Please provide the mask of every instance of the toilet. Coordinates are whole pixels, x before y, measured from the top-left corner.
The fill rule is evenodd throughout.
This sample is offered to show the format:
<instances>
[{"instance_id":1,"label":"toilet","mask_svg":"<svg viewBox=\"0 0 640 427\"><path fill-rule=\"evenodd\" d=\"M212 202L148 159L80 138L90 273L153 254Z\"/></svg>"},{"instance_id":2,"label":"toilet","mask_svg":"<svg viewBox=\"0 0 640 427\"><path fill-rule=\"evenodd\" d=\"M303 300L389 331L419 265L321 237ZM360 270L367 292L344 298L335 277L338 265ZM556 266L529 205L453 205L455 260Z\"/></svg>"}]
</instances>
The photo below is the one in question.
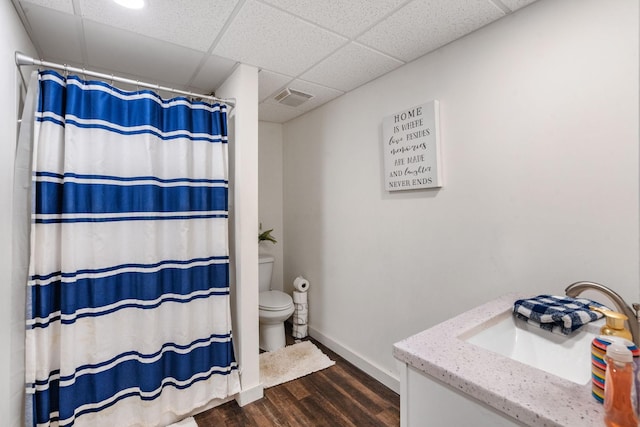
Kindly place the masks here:
<instances>
[{"instance_id":1,"label":"toilet","mask_svg":"<svg viewBox=\"0 0 640 427\"><path fill-rule=\"evenodd\" d=\"M276 350L285 346L285 340L284 321L292 315L294 310L294 305L291 296L283 292L276 290L271 290L271 283L273 267L275 258L268 255L259 255L259 348L268 352Z\"/></svg>"}]
</instances>

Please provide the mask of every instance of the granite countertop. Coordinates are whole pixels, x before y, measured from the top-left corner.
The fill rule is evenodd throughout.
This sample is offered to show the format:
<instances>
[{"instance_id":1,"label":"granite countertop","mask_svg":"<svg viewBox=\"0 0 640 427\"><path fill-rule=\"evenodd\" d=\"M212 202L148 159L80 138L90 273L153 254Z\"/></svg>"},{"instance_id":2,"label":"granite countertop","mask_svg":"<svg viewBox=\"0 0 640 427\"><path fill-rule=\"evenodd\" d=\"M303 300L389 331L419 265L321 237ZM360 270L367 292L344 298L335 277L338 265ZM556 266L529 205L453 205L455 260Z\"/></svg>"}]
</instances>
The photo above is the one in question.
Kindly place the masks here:
<instances>
[{"instance_id":1,"label":"granite countertop","mask_svg":"<svg viewBox=\"0 0 640 427\"><path fill-rule=\"evenodd\" d=\"M393 350L394 357L421 372L445 383L464 393L468 394L526 425L538 427L564 426L571 427L603 426L604 409L591 395L591 383L580 385L468 343L458 337L478 325L512 308L515 300L533 296L529 295L508 294L466 312L395 344ZM495 367L500 367L497 375ZM584 327L595 327L591 324Z\"/></svg>"}]
</instances>

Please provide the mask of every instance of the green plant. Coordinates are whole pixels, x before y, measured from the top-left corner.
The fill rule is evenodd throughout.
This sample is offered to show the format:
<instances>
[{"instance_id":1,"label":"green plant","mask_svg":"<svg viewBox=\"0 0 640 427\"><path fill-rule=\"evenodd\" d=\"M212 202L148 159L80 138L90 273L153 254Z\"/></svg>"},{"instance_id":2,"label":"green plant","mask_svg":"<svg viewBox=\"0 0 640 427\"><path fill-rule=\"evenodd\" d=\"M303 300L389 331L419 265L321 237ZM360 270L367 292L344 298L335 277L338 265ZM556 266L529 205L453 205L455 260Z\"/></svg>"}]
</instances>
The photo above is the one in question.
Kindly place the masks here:
<instances>
[{"instance_id":1,"label":"green plant","mask_svg":"<svg viewBox=\"0 0 640 427\"><path fill-rule=\"evenodd\" d=\"M270 229L259 233L258 240L260 242L265 241L269 241L275 244L277 241L271 234L272 231L273 233L273 229Z\"/></svg>"}]
</instances>

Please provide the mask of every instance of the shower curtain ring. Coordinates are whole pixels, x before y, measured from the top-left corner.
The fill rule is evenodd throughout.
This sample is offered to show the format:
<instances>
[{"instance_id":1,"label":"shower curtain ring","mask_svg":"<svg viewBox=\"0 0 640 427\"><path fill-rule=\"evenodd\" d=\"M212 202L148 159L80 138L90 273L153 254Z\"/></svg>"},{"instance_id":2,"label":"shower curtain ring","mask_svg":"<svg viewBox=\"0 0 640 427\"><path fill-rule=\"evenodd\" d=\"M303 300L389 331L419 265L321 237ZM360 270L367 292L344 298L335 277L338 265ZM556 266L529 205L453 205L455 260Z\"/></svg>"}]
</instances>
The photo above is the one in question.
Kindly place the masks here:
<instances>
[{"instance_id":1,"label":"shower curtain ring","mask_svg":"<svg viewBox=\"0 0 640 427\"><path fill-rule=\"evenodd\" d=\"M67 64L63 64L64 74L65 78L68 77L69 73Z\"/></svg>"}]
</instances>

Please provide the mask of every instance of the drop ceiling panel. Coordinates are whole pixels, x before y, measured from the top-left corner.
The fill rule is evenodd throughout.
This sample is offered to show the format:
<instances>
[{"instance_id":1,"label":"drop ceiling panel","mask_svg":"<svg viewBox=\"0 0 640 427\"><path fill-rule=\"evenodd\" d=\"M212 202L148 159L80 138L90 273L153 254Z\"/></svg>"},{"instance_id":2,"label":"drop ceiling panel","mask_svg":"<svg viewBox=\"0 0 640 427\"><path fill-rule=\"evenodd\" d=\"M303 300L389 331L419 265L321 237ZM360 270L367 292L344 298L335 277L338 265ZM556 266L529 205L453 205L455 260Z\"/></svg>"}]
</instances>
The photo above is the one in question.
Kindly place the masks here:
<instances>
[{"instance_id":1,"label":"drop ceiling panel","mask_svg":"<svg viewBox=\"0 0 640 427\"><path fill-rule=\"evenodd\" d=\"M404 63L354 42L342 48L301 76L302 79L315 82L344 91L349 91L390 71L404 64Z\"/></svg>"},{"instance_id":2,"label":"drop ceiling panel","mask_svg":"<svg viewBox=\"0 0 640 427\"><path fill-rule=\"evenodd\" d=\"M70 14L74 13L72 0L24 0L23 3L27 9L29 3L56 10Z\"/></svg>"},{"instance_id":3,"label":"drop ceiling panel","mask_svg":"<svg viewBox=\"0 0 640 427\"><path fill-rule=\"evenodd\" d=\"M269 70L260 70L258 75L259 81L259 101L261 102L270 96L275 95L276 91L282 88L288 83L292 80L292 77L268 71Z\"/></svg>"},{"instance_id":4,"label":"drop ceiling panel","mask_svg":"<svg viewBox=\"0 0 640 427\"><path fill-rule=\"evenodd\" d=\"M30 24L32 33L31 35L40 51L46 53L46 60L70 64L83 64L82 47L82 35L80 18L54 10L37 6L31 5L27 8L24 8L25 14ZM55 37L50 36L55 33Z\"/></svg>"},{"instance_id":5,"label":"drop ceiling panel","mask_svg":"<svg viewBox=\"0 0 640 427\"><path fill-rule=\"evenodd\" d=\"M507 6L507 7L513 11L517 10L532 3L536 1L537 0L502 0L502 3Z\"/></svg>"},{"instance_id":6,"label":"drop ceiling panel","mask_svg":"<svg viewBox=\"0 0 640 427\"><path fill-rule=\"evenodd\" d=\"M260 120L265 121L279 123L284 123L304 113L298 109L284 106L277 104L273 104L261 103L258 110Z\"/></svg>"},{"instance_id":7,"label":"drop ceiling panel","mask_svg":"<svg viewBox=\"0 0 640 427\"><path fill-rule=\"evenodd\" d=\"M263 0L268 3L285 10L321 26L351 38L359 34L383 18L407 0L325 0L321 1L315 0Z\"/></svg>"},{"instance_id":8,"label":"drop ceiling panel","mask_svg":"<svg viewBox=\"0 0 640 427\"><path fill-rule=\"evenodd\" d=\"M404 61L410 61L419 57L502 17L504 13L489 1L449 0L414 0L357 39L361 42Z\"/></svg>"},{"instance_id":9,"label":"drop ceiling panel","mask_svg":"<svg viewBox=\"0 0 640 427\"><path fill-rule=\"evenodd\" d=\"M220 86L232 72L237 63L232 60L214 55L209 55L206 61L191 83L191 87L201 92L210 93Z\"/></svg>"},{"instance_id":10,"label":"drop ceiling panel","mask_svg":"<svg viewBox=\"0 0 640 427\"><path fill-rule=\"evenodd\" d=\"M85 34L89 61L93 66L139 76L151 82L159 81L182 87L187 85L203 57L202 53L183 47L100 24L86 21L85 26Z\"/></svg>"},{"instance_id":11,"label":"drop ceiling panel","mask_svg":"<svg viewBox=\"0 0 640 427\"><path fill-rule=\"evenodd\" d=\"M214 54L230 58L234 60L288 75L297 76L346 42L346 39L272 7L252 0L248 0L233 21L213 51Z\"/></svg>"},{"instance_id":12,"label":"drop ceiling panel","mask_svg":"<svg viewBox=\"0 0 640 427\"><path fill-rule=\"evenodd\" d=\"M179 0L147 0L147 7L140 11L124 9L109 0L12 0L41 58L185 90L207 93L217 88L232 72L239 61L260 68L259 81L260 119L284 122L388 72L403 64L440 47L537 0ZM275 103L273 96L285 86L317 95L296 109Z\"/></svg>"},{"instance_id":13,"label":"drop ceiling panel","mask_svg":"<svg viewBox=\"0 0 640 427\"><path fill-rule=\"evenodd\" d=\"M239 0L191 0L187 1L161 0L147 1L145 8L138 10L132 10L124 8L111 1L79 0L83 17L98 22L126 30L205 52L208 50L232 12Z\"/></svg>"}]
</instances>

